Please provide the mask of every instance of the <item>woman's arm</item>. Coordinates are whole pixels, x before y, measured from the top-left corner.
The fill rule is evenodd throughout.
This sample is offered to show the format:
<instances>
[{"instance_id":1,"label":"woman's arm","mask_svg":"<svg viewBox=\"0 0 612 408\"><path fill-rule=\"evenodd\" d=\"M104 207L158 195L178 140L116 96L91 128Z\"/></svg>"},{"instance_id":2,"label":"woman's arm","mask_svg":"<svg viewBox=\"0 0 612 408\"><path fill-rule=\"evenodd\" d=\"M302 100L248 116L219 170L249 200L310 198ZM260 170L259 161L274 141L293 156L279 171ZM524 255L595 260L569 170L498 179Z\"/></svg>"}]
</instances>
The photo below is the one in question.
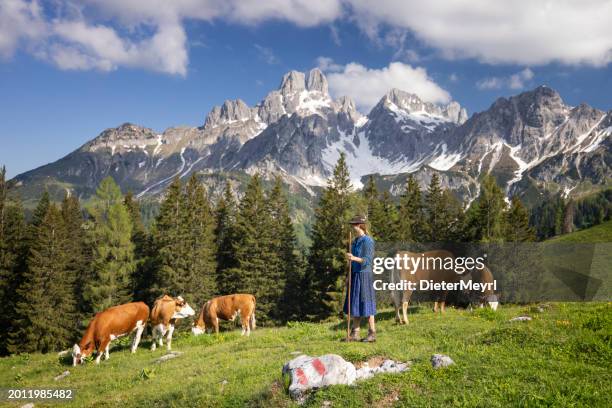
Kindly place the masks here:
<instances>
[{"instance_id":1,"label":"woman's arm","mask_svg":"<svg viewBox=\"0 0 612 408\"><path fill-rule=\"evenodd\" d=\"M363 267L369 266L372 262L373 255L374 251L374 247L372 239L367 239L362 243L359 253L359 257L351 256L351 260L361 263Z\"/></svg>"}]
</instances>

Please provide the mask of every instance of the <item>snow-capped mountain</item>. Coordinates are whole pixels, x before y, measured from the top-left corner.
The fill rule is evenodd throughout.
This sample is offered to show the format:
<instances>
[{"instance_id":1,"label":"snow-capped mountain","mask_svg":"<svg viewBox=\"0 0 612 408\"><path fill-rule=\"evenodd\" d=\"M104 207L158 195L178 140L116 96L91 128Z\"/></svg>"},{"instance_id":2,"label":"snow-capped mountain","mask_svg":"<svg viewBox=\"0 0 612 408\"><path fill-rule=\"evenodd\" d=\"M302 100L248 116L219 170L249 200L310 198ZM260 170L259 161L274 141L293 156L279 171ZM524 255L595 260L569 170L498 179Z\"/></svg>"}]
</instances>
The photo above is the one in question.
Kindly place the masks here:
<instances>
[{"instance_id":1,"label":"snow-capped mountain","mask_svg":"<svg viewBox=\"0 0 612 408\"><path fill-rule=\"evenodd\" d=\"M358 112L353 101L349 97L331 98L327 81L321 70L314 69L307 73L292 71L284 75L278 89L270 92L253 107L238 99L226 101L209 112L201 127L172 127L159 134L150 129L128 123L105 131L75 151L55 162L15 177L23 196L28 196L44 187L58 194L69 189L84 197L91 195L104 176L112 175L125 191L131 190L141 197L158 194L177 176L183 178L193 173L217 174L229 172L281 174L287 182L313 194L313 188L324 185L341 153L345 153L354 184L360 186L363 176L376 173L394 194L400 194L406 173L414 173L424 188L434 172L440 174L442 183L467 201L477 196L480 177L486 173L494 174L510 195L545 189L574 194L588 187L608 185L612 177L610 148L612 129L612 112L604 112L584 104L574 107L566 105L555 90L542 86L514 97L497 99L488 110L475 114L469 119L466 111L456 101L442 106L423 101L416 95L397 89L390 89L366 116Z\"/></svg>"}]
</instances>

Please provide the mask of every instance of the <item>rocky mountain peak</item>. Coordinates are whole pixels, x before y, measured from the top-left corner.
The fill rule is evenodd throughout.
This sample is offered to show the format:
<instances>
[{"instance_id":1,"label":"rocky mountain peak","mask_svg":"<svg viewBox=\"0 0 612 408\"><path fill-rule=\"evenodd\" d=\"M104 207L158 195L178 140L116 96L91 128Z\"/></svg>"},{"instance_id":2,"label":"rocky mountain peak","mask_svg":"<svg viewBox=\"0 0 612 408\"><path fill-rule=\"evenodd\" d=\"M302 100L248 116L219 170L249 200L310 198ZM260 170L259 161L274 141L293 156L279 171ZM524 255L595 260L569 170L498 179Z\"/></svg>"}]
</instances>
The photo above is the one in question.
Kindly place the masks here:
<instances>
[{"instance_id":1,"label":"rocky mountain peak","mask_svg":"<svg viewBox=\"0 0 612 408\"><path fill-rule=\"evenodd\" d=\"M306 89L305 75L304 73L292 70L284 75L280 85L279 90L283 95L287 95L302 91Z\"/></svg>"},{"instance_id":2,"label":"rocky mountain peak","mask_svg":"<svg viewBox=\"0 0 612 408\"><path fill-rule=\"evenodd\" d=\"M227 100L220 106L215 106L208 115L205 121L204 128L207 129L223 124L227 124L239 121L244 121L252 118L251 110L247 104L239 99L235 100Z\"/></svg>"},{"instance_id":3,"label":"rocky mountain peak","mask_svg":"<svg viewBox=\"0 0 612 408\"><path fill-rule=\"evenodd\" d=\"M347 96L342 96L337 99L335 103L336 103L339 112L345 113L353 122L357 122L362 116L357 110L356 105L353 99Z\"/></svg>"},{"instance_id":4,"label":"rocky mountain peak","mask_svg":"<svg viewBox=\"0 0 612 408\"><path fill-rule=\"evenodd\" d=\"M328 83L326 78L319 68L315 68L310 70L307 77L307 82L306 86L307 90L312 91L318 91L324 94L328 94Z\"/></svg>"},{"instance_id":5,"label":"rocky mountain peak","mask_svg":"<svg viewBox=\"0 0 612 408\"><path fill-rule=\"evenodd\" d=\"M439 105L429 102L424 102L418 95L395 88L391 88L372 111L382 108L395 112L399 110L405 113L437 117L442 120L460 124L464 123L468 119L467 111L456 102L452 101L447 106Z\"/></svg>"}]
</instances>

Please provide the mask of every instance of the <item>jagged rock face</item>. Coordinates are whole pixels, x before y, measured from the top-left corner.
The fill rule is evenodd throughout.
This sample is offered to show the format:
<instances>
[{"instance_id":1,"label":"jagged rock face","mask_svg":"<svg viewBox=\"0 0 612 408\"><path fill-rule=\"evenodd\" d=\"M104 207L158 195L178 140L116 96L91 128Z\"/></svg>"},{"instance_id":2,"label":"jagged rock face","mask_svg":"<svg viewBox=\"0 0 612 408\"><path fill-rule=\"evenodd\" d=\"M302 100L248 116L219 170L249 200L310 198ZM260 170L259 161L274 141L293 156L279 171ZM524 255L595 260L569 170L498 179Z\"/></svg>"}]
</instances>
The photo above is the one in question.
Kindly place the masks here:
<instances>
[{"instance_id":1,"label":"jagged rock face","mask_svg":"<svg viewBox=\"0 0 612 408\"><path fill-rule=\"evenodd\" d=\"M351 98L341 96L334 100L329 96L327 80L320 70L314 69L307 73L292 71L284 75L277 90L270 91L257 105L251 107L239 99L227 101L211 110L201 127L174 127L161 132L128 123L105 131L69 155L55 162L15 177L26 192L35 191L31 186L56 184L58 189L71 188L84 198L89 197L103 178L111 174L124 190L132 189L139 197L160 194L176 176L183 178L195 172L214 174L220 172L260 172L267 176L280 172L287 182L312 193L311 186L324 186L340 154L344 152L354 185L360 187L366 175L377 173L393 194L400 194L408 173L414 173L422 188L426 186L434 173L439 173L443 186L450 188L467 203L478 195L480 177L486 173L493 174L510 195L551 188L569 194L579 186L606 186L611 178L612 113L605 113L585 104L574 107L567 106L556 91L544 86L509 98L499 98L487 110L467 118L467 113L456 101L442 106L421 100L418 95L392 88L366 116L360 114Z\"/></svg>"},{"instance_id":2,"label":"jagged rock face","mask_svg":"<svg viewBox=\"0 0 612 408\"><path fill-rule=\"evenodd\" d=\"M467 114L457 103L453 102L445 107L422 101L418 96L392 88L372 110L368 116L368 122L364 128L364 132L375 155L387 158L393 162L404 161L409 169L414 170L425 164L444 170L449 165L439 158L447 159L450 155L449 144L452 132Z\"/></svg>"}]
</instances>

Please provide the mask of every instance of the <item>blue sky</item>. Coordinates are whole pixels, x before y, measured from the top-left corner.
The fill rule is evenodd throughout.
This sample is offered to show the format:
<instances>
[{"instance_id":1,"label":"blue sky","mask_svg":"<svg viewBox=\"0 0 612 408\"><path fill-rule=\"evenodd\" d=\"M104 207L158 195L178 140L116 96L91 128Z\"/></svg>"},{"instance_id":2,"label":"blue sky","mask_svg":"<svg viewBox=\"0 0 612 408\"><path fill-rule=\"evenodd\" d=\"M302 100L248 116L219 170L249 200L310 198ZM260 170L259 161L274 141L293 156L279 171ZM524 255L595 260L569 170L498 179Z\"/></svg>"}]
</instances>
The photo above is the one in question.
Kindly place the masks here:
<instances>
[{"instance_id":1,"label":"blue sky","mask_svg":"<svg viewBox=\"0 0 612 408\"><path fill-rule=\"evenodd\" d=\"M329 76L331 93L351 92L364 112L372 104L366 93L382 96L385 89L394 86L410 91L422 90L422 97L439 103L455 99L472 113L486 109L497 97L512 95L544 83L556 89L570 106L585 102L604 110L612 110L612 31L595 17L610 10L609 2L595 2L595 7L572 10L570 2L544 16L519 10L505 10L491 1L488 13L468 9L479 2L464 2L462 9L449 8L443 12L420 5L421 20L408 17L415 12L402 2L383 1L375 11L362 1L327 1L273 0L273 7L260 7L247 0L229 5L227 11L202 11L204 5L218 5L214 0L185 0L183 6L154 12L134 0L32 2L27 0L7 0L0 5L0 165L6 164L9 177L58 159L107 129L129 121L160 131L174 125L201 125L212 106L237 97L252 105L278 86L284 72L323 66ZM572 11L573 34L565 36L563 16ZM533 22L539 19L559 25L544 29ZM475 28L451 25L458 19ZM577 29L582 33L580 42L574 38ZM448 33L435 28L438 22Z\"/></svg>"}]
</instances>

